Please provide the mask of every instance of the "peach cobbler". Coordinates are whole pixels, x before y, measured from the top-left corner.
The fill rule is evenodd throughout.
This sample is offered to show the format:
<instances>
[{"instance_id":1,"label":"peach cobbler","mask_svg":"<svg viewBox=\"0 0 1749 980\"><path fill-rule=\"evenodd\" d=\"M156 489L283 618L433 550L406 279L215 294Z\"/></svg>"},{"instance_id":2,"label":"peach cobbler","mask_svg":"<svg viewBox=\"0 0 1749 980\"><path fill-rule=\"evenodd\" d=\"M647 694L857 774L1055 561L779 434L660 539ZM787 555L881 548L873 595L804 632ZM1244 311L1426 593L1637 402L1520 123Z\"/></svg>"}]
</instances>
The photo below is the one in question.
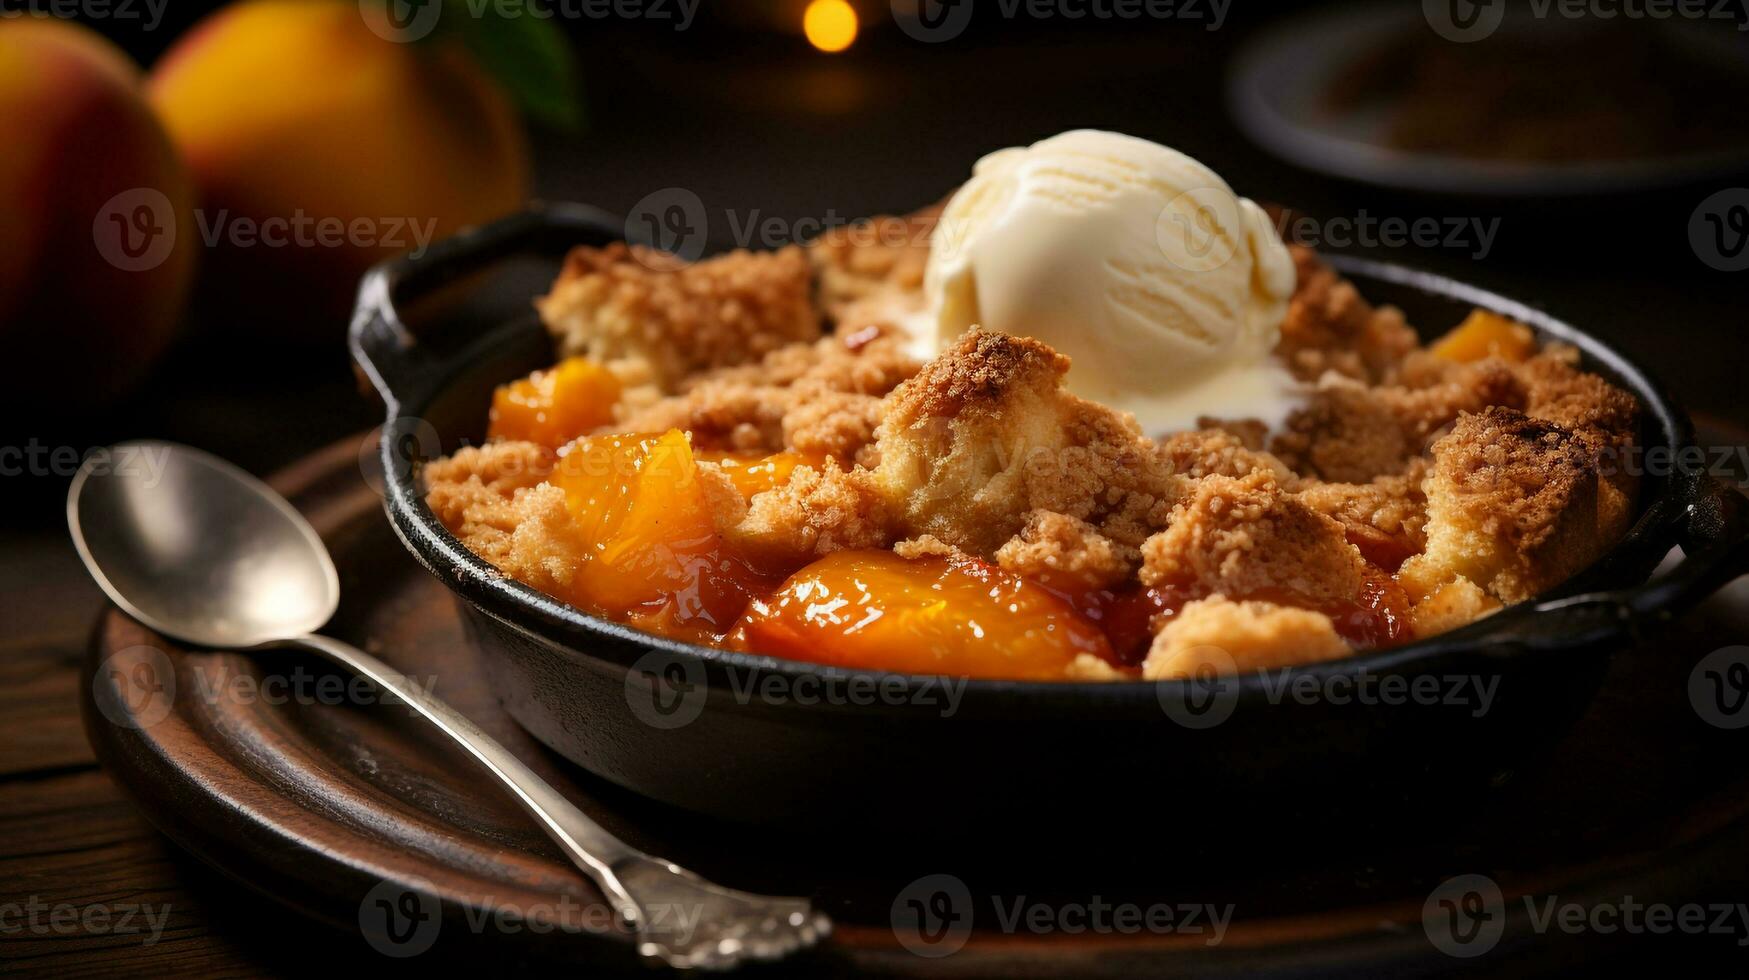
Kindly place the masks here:
<instances>
[{"instance_id":1,"label":"peach cobbler","mask_svg":"<svg viewBox=\"0 0 1749 980\"><path fill-rule=\"evenodd\" d=\"M428 463L422 471L431 509L469 548L515 579L597 615L707 645L852 668L1026 679L1164 678L1328 660L1450 630L1558 584L1594 560L1624 532L1634 508L1634 480L1599 464L1634 441L1638 412L1633 397L1579 368L1575 350L1538 343L1527 327L1478 309L1425 347L1397 309L1373 306L1311 251L1283 246L1249 200L1183 202L1182 183L1212 186L1190 158L1107 134L1069 134L981 166L946 208L839 229L809 244L765 253L740 251L688 264L632 244L575 249L538 309L560 352L557 364L497 390L485 443ZM1144 249L1101 248L1127 234L1169 236L1183 204L1186 230L1232 246L1217 269L1153 264ZM1112 277L1098 297L1055 303L1089 276ZM1102 258L1067 271L1026 265L1080 262L1091 247ZM1124 216L1160 198L1144 229ZM1084 216L1126 206L1091 232Z\"/></svg>"}]
</instances>

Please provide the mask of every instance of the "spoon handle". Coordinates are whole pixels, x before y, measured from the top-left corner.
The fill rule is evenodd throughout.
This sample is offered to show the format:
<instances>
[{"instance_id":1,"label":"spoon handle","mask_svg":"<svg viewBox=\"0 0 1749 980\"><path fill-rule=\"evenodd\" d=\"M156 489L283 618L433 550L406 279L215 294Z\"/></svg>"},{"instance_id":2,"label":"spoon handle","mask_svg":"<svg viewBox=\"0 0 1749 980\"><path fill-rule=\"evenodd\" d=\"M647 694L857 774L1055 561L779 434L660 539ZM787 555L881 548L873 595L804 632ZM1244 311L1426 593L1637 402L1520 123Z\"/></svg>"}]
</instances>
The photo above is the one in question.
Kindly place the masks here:
<instances>
[{"instance_id":1,"label":"spoon handle","mask_svg":"<svg viewBox=\"0 0 1749 980\"><path fill-rule=\"evenodd\" d=\"M407 704L430 721L489 770L564 851L599 886L626 924L642 929L645 924L638 904L630 895L615 869L633 860L651 858L614 837L466 717L422 689L388 664L342 641L316 635L307 635L272 644L306 649L366 677Z\"/></svg>"},{"instance_id":2,"label":"spoon handle","mask_svg":"<svg viewBox=\"0 0 1749 980\"><path fill-rule=\"evenodd\" d=\"M262 645L273 647L291 646L306 649L368 678L412 707L489 769L581 870L599 886L623 922L637 933L639 954L677 968L728 968L742 961L776 960L815 944L831 932L831 921L806 899L773 897L723 888L673 864L625 844L596 823L472 722L416 685L394 668L346 643L323 636L306 635Z\"/></svg>"}]
</instances>

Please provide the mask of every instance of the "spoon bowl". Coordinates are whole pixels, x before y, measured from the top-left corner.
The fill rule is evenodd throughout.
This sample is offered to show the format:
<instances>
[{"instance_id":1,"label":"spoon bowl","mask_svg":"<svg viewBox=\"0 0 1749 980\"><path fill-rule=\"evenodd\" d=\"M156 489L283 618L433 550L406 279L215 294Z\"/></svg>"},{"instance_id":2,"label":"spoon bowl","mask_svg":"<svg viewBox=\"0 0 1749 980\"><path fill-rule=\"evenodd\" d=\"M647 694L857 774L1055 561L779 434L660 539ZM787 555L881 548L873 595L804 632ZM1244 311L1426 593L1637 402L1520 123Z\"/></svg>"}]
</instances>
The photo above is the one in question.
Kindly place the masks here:
<instances>
[{"instance_id":1,"label":"spoon bowl","mask_svg":"<svg viewBox=\"0 0 1749 980\"><path fill-rule=\"evenodd\" d=\"M338 606L340 590L334 563L316 531L279 494L239 468L200 450L166 442L134 442L116 446L108 456L93 455L75 476L69 492L67 516L76 548L99 585L120 608L157 631L204 646L241 648L313 632L329 621Z\"/></svg>"}]
</instances>

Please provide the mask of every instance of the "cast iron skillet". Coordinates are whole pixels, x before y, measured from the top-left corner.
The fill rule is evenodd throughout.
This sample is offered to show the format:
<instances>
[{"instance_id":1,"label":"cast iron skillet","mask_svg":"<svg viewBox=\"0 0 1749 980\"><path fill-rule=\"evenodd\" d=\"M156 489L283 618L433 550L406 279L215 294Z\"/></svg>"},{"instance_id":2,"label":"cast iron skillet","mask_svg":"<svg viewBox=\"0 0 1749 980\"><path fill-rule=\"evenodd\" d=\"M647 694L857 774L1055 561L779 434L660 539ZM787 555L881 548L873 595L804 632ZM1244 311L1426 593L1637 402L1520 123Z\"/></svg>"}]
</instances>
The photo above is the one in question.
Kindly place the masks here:
<instances>
[{"instance_id":1,"label":"cast iron skillet","mask_svg":"<svg viewBox=\"0 0 1749 980\"><path fill-rule=\"evenodd\" d=\"M443 306L444 289L516 255L558 256L571 246L623 238L623 224L592 208L549 205L452 238L421 257L389 261L364 279L350 338L352 354L388 405L381 447L387 514L406 547L454 593L510 713L546 744L596 774L650 798L733 819L814 824L849 820L928 834L980 814L1003 814L1011 827L1064 818L1097 837L1133 805L1136 829L1197 825L1250 813L1275 821L1345 813L1390 814L1476 791L1536 758L1583 711L1611 654L1635 642L1646 656L1649 630L1749 568L1742 497L1707 476L1649 466L1635 526L1596 565L1552 593L1451 633L1394 649L1292 670L1203 682L1051 683L972 681L859 672L711 649L653 637L586 614L506 577L466 549L428 510L418 483L421 461L481 439L492 386L552 363L552 349L522 294L512 315L462 316L458 328L413 336L402 319L414 305ZM1412 322L1443 330L1476 305L1506 314L1581 350L1589 366L1635 394L1644 408L1643 447L1664 454L1692 444L1691 424L1672 398L1629 359L1580 330L1524 305L1449 280L1383 263L1332 259L1373 302L1400 305ZM1687 557L1650 583L1653 567L1678 543Z\"/></svg>"}]
</instances>

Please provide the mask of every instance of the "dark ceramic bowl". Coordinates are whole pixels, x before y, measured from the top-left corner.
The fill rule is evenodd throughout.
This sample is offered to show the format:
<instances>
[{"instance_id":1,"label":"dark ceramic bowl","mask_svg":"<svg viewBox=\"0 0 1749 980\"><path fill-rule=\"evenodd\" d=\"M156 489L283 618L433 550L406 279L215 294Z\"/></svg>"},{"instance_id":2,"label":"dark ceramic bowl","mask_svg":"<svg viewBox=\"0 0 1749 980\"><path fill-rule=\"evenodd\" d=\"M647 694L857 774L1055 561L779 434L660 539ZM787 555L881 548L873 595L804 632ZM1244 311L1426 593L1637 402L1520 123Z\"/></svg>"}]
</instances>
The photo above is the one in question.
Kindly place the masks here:
<instances>
[{"instance_id":1,"label":"dark ceramic bowl","mask_svg":"<svg viewBox=\"0 0 1749 980\"><path fill-rule=\"evenodd\" d=\"M1010 827L1043 833L1039 820L1072 819L1089 834L1116 833L1122 823L1201 825L1250 813L1276 821L1362 812L1376 816L1475 792L1537 757L1585 708L1611 655L1644 639L1653 628L1749 567L1740 496L1701 474L1656 471L1645 475L1640 512L1630 532L1591 568L1550 594L1434 639L1327 663L1205 682L1052 683L964 680L859 672L701 647L652 636L582 612L503 575L450 535L423 502L421 461L481 440L492 387L552 363L553 349L520 291L512 314L470 309L459 298L467 286L500 280L499 264L534 257L545 263L531 283L549 277L566 247L618 240L624 225L590 208L554 205L441 242L426 255L389 262L366 277L351 332L352 355L388 405L381 447L387 514L409 551L455 594L509 711L545 744L599 776L654 799L727 818L830 826L850 820L931 835L978 814L1002 814ZM1691 424L1672 398L1629 359L1584 332L1529 307L1459 283L1390 265L1336 258L1332 262L1373 301L1398 305L1415 324L1451 325L1477 306L1504 313L1580 350L1590 368L1637 395L1644 409L1642 443L1652 461L1692 443ZM414 336L404 324L435 309L441 324ZM1677 544L1686 558L1650 582L1655 565Z\"/></svg>"}]
</instances>

